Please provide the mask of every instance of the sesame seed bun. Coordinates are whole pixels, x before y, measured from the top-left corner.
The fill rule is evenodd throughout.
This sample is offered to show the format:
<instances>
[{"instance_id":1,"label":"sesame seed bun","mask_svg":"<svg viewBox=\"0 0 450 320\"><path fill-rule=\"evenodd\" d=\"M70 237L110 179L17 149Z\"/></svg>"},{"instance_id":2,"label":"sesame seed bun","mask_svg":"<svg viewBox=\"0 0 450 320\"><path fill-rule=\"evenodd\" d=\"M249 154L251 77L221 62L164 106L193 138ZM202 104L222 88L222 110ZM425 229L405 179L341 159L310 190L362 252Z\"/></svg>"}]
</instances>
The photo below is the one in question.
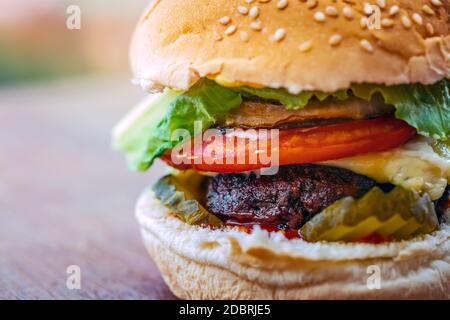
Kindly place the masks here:
<instances>
[{"instance_id":1,"label":"sesame seed bun","mask_svg":"<svg viewBox=\"0 0 450 320\"><path fill-rule=\"evenodd\" d=\"M135 209L146 247L157 264L167 284L178 297L186 299L363 299L450 299L450 226L442 223L441 230L412 240L382 244L332 243L309 243L302 240L289 240L278 234L272 234L256 229L251 235L232 229L211 229L188 225L172 215L166 207L156 200L153 192L149 188L142 195ZM380 278L380 289L370 289L370 276L378 267Z\"/></svg>"},{"instance_id":2,"label":"sesame seed bun","mask_svg":"<svg viewBox=\"0 0 450 320\"><path fill-rule=\"evenodd\" d=\"M450 25L449 21L450 5L448 0L402 0L370 1L381 6L380 29L369 30L364 20L370 16L364 6L366 0L344 1L319 0L297 1L255 0L250 4L241 0L182 0L162 1L154 0L143 15L136 29L131 46L131 59L136 81L149 90L158 90L169 87L186 90L201 77L213 78L225 85L247 85L288 89L292 94L305 90L317 90L329 92L347 88L353 83L371 83L391 85L417 82L429 84L450 76Z\"/></svg>"}]
</instances>

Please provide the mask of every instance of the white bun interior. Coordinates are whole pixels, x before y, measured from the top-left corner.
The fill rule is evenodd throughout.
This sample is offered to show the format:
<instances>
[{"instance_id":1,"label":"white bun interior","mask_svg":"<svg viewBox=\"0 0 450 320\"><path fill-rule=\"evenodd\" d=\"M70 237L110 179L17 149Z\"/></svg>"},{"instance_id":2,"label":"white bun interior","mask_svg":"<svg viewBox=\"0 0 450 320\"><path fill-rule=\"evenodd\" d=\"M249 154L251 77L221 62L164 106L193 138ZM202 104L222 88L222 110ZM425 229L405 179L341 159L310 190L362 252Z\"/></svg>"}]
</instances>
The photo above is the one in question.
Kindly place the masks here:
<instances>
[{"instance_id":1,"label":"white bun interior","mask_svg":"<svg viewBox=\"0 0 450 320\"><path fill-rule=\"evenodd\" d=\"M167 284L178 297L188 299L357 299L365 298L384 299L450 299L450 226L444 223L438 232L411 240L381 244L343 243L309 243L302 240L289 240L279 234L270 234L258 229L249 234L232 229L211 229L188 225L172 215L154 196L153 192L149 189L142 194L137 205L136 212L145 244L151 255L159 267ZM367 282L371 275L368 272L370 265L379 268L381 277L380 290L369 289Z\"/></svg>"}]
</instances>

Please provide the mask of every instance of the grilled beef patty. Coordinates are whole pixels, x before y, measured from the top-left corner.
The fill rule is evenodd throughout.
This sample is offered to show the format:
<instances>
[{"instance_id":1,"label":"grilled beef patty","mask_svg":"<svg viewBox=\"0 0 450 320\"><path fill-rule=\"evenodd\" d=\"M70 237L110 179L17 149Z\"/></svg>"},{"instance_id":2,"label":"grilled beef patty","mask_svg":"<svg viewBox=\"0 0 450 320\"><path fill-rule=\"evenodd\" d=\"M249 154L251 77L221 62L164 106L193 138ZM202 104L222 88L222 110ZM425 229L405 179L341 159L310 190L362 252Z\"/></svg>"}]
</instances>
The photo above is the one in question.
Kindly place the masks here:
<instances>
[{"instance_id":1,"label":"grilled beef patty","mask_svg":"<svg viewBox=\"0 0 450 320\"><path fill-rule=\"evenodd\" d=\"M436 209L440 222L442 222L442 221L446 215L450 215L450 185L448 186L447 186L446 190L442 198L436 202Z\"/></svg>"},{"instance_id":2,"label":"grilled beef patty","mask_svg":"<svg viewBox=\"0 0 450 320\"><path fill-rule=\"evenodd\" d=\"M238 224L258 224L276 227L283 229L298 229L313 216L321 211L336 201L346 196L361 197L377 184L374 180L354 173L344 169L315 165L292 165L280 167L278 174L274 175L257 177L254 173L248 175L242 174L222 174L210 179L208 183L207 198L207 206L210 211L218 216L227 223Z\"/></svg>"}]
</instances>

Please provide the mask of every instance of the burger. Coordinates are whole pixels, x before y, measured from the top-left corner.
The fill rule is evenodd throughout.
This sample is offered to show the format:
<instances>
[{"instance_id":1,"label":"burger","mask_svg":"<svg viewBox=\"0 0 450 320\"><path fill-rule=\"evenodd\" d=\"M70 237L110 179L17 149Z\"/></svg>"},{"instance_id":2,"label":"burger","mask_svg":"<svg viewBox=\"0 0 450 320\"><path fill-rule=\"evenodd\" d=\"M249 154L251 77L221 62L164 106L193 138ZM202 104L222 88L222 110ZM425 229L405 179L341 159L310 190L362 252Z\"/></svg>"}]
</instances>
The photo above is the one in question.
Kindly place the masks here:
<instances>
[{"instance_id":1,"label":"burger","mask_svg":"<svg viewBox=\"0 0 450 320\"><path fill-rule=\"evenodd\" d=\"M151 2L138 24L131 43L131 60L135 82L149 92L148 96L117 125L113 133L114 147L125 152L130 169L145 172L158 158L169 166L158 182L144 191L135 208L145 245L175 296L186 299L446 299L450 298L450 203L449 198L450 156L450 5L448 0L380 0L376 1L278 0L174 0Z\"/></svg>"}]
</instances>

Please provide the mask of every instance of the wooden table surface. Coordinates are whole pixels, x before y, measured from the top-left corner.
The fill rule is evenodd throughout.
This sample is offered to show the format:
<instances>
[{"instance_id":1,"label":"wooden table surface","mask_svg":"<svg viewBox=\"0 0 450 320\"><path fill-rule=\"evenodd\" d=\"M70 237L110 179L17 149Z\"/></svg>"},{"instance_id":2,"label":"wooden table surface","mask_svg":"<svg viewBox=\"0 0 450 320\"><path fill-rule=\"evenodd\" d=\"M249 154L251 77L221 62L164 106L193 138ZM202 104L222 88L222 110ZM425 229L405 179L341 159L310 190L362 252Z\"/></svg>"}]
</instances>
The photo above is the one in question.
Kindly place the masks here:
<instances>
[{"instance_id":1,"label":"wooden table surface","mask_svg":"<svg viewBox=\"0 0 450 320\"><path fill-rule=\"evenodd\" d=\"M160 164L145 174L132 173L127 170L122 154L110 151L110 131L113 126L143 95L140 89L131 85L124 75L120 80L91 78L57 81L52 83L0 89L0 299L174 299L144 248L134 216L134 205L139 193L156 179L157 173L162 171ZM81 290L69 290L66 286L67 275L66 270L69 265L78 265L81 269Z\"/></svg>"}]
</instances>

